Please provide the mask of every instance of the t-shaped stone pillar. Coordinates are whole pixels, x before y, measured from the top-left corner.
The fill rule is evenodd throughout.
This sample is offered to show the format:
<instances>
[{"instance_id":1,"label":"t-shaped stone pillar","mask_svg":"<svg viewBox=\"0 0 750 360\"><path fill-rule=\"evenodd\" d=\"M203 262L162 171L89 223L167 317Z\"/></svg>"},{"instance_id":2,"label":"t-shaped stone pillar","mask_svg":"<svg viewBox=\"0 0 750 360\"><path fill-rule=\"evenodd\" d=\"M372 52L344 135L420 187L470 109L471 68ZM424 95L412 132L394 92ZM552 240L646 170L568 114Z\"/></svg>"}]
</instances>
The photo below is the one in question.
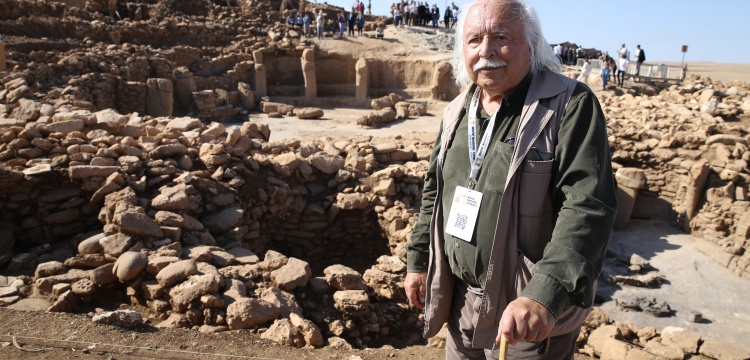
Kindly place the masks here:
<instances>
[{"instance_id":1,"label":"t-shaped stone pillar","mask_svg":"<svg viewBox=\"0 0 750 360\"><path fill-rule=\"evenodd\" d=\"M174 87L174 92L175 108L182 113L186 113L190 111L192 106L192 93L197 91L197 85L193 73L186 67L179 67L172 72L175 80Z\"/></svg>"},{"instance_id":2,"label":"t-shaped stone pillar","mask_svg":"<svg viewBox=\"0 0 750 360\"><path fill-rule=\"evenodd\" d=\"M265 67L263 63L263 55L260 50L256 50L252 53L255 64L255 95L258 97L262 97L267 96L267 85L266 72Z\"/></svg>"},{"instance_id":3,"label":"t-shaped stone pillar","mask_svg":"<svg viewBox=\"0 0 750 360\"><path fill-rule=\"evenodd\" d=\"M357 62L355 66L356 80L356 92L355 97L358 102L362 101L366 101L369 84L369 68L367 62L364 58L360 58Z\"/></svg>"},{"instance_id":4,"label":"t-shaped stone pillar","mask_svg":"<svg viewBox=\"0 0 750 360\"><path fill-rule=\"evenodd\" d=\"M7 69L5 53L5 44L6 43L0 42L0 71L4 71Z\"/></svg>"},{"instance_id":5,"label":"t-shaped stone pillar","mask_svg":"<svg viewBox=\"0 0 750 360\"><path fill-rule=\"evenodd\" d=\"M173 112L174 97L173 96L173 84L171 80L160 78L151 78L147 80L147 85L148 89L146 101L146 113L152 117L172 116Z\"/></svg>"},{"instance_id":6,"label":"t-shaped stone pillar","mask_svg":"<svg viewBox=\"0 0 750 360\"><path fill-rule=\"evenodd\" d=\"M316 68L314 58L314 51L311 49L306 49L302 52L301 63L303 73L305 85L305 98L308 103L312 102L317 96Z\"/></svg>"}]
</instances>

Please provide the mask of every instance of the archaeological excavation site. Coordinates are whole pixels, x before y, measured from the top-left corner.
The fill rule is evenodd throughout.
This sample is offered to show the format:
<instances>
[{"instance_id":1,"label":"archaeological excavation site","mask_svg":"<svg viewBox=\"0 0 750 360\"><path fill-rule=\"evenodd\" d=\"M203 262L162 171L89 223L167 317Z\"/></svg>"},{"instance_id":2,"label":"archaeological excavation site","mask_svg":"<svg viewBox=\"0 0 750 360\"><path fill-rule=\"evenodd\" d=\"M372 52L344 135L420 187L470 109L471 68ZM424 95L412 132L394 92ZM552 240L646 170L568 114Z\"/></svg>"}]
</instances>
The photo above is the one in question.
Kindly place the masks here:
<instances>
[{"instance_id":1,"label":"archaeological excavation site","mask_svg":"<svg viewBox=\"0 0 750 360\"><path fill-rule=\"evenodd\" d=\"M288 347L345 350L388 347L444 346L444 338L423 339L421 312L409 305L402 287L406 269L405 247L420 210L423 181L436 133L409 128L409 120L430 115L439 124L443 106L460 92L453 82L449 49L437 42L414 53L371 51L361 57L354 49L331 50L299 28L286 26L284 8L332 15L343 9L324 4L274 0L153 0L131 1L81 0L5 0L0 3L0 308L81 314L106 326L158 329L184 328L200 334L225 334L242 331ZM639 84L597 92L606 116L618 194L617 229L627 229L633 219L659 219L698 239L694 247L738 278L750 281L750 167L750 84L736 81L727 84L690 73L681 83ZM616 321L595 307L578 339L581 358L696 359L748 359L747 345L679 328L657 329ZM352 123L360 128L362 136L338 136L334 132L314 138L272 139L270 121L287 118L311 120L335 116L337 107L369 110ZM658 286L669 279L648 266L648 259L613 253L599 281L614 286ZM620 307L670 317L669 309L641 299L620 299ZM392 123L408 129L399 135L380 138L367 132ZM374 27L390 20L366 14L365 38L374 38ZM323 41L335 41L327 31Z\"/></svg>"}]
</instances>

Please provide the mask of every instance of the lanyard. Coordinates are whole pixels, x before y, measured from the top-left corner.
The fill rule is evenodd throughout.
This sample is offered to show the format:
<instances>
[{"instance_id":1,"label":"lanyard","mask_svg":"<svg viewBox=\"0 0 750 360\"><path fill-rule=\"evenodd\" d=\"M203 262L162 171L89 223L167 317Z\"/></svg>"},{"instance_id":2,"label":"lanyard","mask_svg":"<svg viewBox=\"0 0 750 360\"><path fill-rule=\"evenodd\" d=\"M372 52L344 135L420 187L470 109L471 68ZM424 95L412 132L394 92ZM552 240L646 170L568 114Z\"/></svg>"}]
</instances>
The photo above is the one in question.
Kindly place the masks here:
<instances>
[{"instance_id":1,"label":"lanyard","mask_svg":"<svg viewBox=\"0 0 750 360\"><path fill-rule=\"evenodd\" d=\"M470 181L476 181L480 169L488 148L494 127L497 114L497 111L491 116L489 124L482 138L478 150L476 141L477 137L476 115L480 97L480 90L478 87L475 91L470 104L468 120L468 135L469 159L471 166Z\"/></svg>"}]
</instances>

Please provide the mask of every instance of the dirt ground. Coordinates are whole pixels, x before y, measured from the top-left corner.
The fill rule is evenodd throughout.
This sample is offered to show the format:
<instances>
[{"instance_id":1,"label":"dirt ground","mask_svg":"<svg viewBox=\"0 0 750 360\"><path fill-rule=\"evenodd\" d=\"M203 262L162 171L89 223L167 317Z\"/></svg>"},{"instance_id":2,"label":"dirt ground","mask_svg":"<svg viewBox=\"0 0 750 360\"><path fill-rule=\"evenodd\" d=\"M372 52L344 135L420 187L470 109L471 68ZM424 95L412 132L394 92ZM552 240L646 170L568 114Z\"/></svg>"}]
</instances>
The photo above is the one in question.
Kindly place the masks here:
<instances>
[{"instance_id":1,"label":"dirt ground","mask_svg":"<svg viewBox=\"0 0 750 360\"><path fill-rule=\"evenodd\" d=\"M20 311L0 307L0 358L5 359L226 359L397 359L421 360L444 358L444 350L423 346L414 346L401 349L387 348L361 350L299 349L283 346L263 340L250 331L234 331L215 334L203 334L193 329L172 329L160 330L150 326L123 328L92 323L90 314L49 313L42 311ZM639 328L653 326L660 330L667 326L680 326L707 337L724 339L749 349L747 341L750 329L750 282L735 275L695 250L692 245L697 240L664 222L653 220L635 220L626 230L615 231L610 249L612 254L624 258L635 252L649 261L668 280L661 287L654 289L632 288L601 284L598 294L606 301L601 305L615 321L629 321ZM431 101L429 115L399 121L374 129L357 126L355 120L370 109L324 109L325 117L318 120L301 120L291 117L273 119L261 114L251 114L250 121L270 124L272 141L289 138L312 139L322 136L345 138L364 135L376 137L401 136L415 133L433 139L439 128L441 110L445 103ZM325 50L354 52L363 55L448 57L443 40L430 42L427 37L440 35L389 27L386 31L386 40L359 38L342 40L324 39L320 47ZM654 297L668 302L674 311L673 316L660 318L637 312L621 312L612 300L621 294L634 294ZM750 64L690 64L690 70L723 81L741 80L750 81ZM705 319L702 323L692 323L687 319L691 311L700 311ZM27 309L44 308L42 304L27 302L21 306Z\"/></svg>"}]
</instances>

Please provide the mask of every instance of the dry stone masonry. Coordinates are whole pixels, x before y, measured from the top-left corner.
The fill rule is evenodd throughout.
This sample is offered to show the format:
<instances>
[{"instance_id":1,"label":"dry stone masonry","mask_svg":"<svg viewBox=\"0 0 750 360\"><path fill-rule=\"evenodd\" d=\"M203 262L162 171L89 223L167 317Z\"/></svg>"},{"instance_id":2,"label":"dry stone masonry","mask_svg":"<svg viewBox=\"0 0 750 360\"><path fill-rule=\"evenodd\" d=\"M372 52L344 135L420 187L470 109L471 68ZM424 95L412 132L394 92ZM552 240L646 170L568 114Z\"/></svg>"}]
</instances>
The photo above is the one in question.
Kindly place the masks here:
<instances>
[{"instance_id":1,"label":"dry stone masonry","mask_svg":"<svg viewBox=\"0 0 750 360\"><path fill-rule=\"evenodd\" d=\"M106 300L129 305L131 310L97 313L93 321L121 326L192 327L208 333L243 329L288 346L346 348L421 343L422 315L408 304L402 288L405 274L405 245L417 218L434 135L414 133L390 138L358 137L271 141L269 127L249 122L231 123L254 110L274 117L322 118L321 96L348 92L345 102L370 105L374 111L356 122L368 127L427 113L423 102L411 100L373 74L386 66L401 66L376 59L354 59L321 52L282 23L271 2L241 2L231 8L200 1L119 2L117 9L80 1L8 1L0 2L0 80L0 305L7 306L32 298L49 299L48 311L85 311ZM618 228L628 227L630 217L666 219L703 238L698 248L742 277L750 277L749 131L750 85L743 83L724 84L690 76L683 84L664 87L645 86L601 94L618 186ZM737 346L677 328L640 328L610 321L605 313L594 309L579 340L581 352L603 358L685 358L744 359L750 356ZM665 279L643 259L631 258L622 274L605 274L602 280L625 286L656 286ZM458 91L445 85L452 71L447 63L430 64L422 99L448 99ZM620 307L669 316L669 305L659 298L618 299ZM332 66L341 72L347 83L328 83ZM288 83L280 74L281 67L295 75ZM430 341L440 347L441 337Z\"/></svg>"}]
</instances>

